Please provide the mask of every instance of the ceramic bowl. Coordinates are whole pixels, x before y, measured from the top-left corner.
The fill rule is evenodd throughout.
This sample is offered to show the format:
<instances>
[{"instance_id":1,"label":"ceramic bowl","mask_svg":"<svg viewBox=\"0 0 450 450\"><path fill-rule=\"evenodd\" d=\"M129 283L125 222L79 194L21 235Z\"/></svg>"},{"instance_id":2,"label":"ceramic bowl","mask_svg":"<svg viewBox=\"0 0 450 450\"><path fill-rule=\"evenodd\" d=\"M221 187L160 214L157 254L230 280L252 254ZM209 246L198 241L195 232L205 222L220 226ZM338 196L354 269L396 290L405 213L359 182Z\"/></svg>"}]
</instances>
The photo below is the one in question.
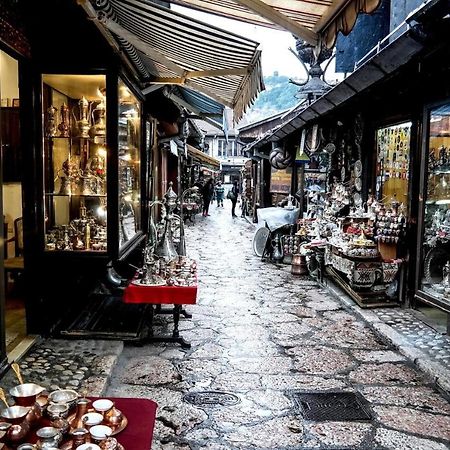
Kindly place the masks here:
<instances>
[{"instance_id":1,"label":"ceramic bowl","mask_svg":"<svg viewBox=\"0 0 450 450\"><path fill-rule=\"evenodd\" d=\"M114 404L111 400L107 399L100 399L95 401L94 401L92 405L95 410L101 412L105 412L110 410L114 405Z\"/></svg>"},{"instance_id":2,"label":"ceramic bowl","mask_svg":"<svg viewBox=\"0 0 450 450\"><path fill-rule=\"evenodd\" d=\"M90 427L101 424L103 420L103 415L95 412L89 412L91 413L84 414L82 417L83 422L85 425Z\"/></svg>"},{"instance_id":3,"label":"ceramic bowl","mask_svg":"<svg viewBox=\"0 0 450 450\"><path fill-rule=\"evenodd\" d=\"M92 427L89 429L91 435L94 440L99 441L106 439L111 435L113 430L109 427L104 425L96 425Z\"/></svg>"}]
</instances>

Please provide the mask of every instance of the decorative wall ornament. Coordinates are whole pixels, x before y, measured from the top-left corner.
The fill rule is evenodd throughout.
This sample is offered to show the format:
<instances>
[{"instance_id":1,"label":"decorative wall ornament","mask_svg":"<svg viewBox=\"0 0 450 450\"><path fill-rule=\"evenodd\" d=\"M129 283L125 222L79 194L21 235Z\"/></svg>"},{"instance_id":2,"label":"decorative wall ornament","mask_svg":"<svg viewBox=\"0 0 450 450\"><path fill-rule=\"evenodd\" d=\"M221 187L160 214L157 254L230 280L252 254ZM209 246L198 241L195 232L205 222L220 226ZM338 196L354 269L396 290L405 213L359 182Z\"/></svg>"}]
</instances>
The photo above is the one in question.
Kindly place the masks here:
<instances>
[{"instance_id":1,"label":"decorative wall ornament","mask_svg":"<svg viewBox=\"0 0 450 450\"><path fill-rule=\"evenodd\" d=\"M292 154L283 145L282 147L278 146L278 143L272 143L272 150L270 153L269 158L271 166L276 169L281 170L285 169L292 164L293 158Z\"/></svg>"}]
</instances>

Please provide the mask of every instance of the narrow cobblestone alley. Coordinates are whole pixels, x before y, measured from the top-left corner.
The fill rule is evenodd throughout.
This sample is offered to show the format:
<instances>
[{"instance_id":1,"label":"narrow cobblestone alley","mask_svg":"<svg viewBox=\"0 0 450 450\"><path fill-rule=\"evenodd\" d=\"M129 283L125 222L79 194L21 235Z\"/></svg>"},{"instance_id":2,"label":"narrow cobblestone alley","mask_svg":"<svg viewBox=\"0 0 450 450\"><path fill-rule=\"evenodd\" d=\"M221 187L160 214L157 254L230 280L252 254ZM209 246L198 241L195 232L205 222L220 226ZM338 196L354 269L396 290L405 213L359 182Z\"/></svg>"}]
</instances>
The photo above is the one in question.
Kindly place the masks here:
<instances>
[{"instance_id":1,"label":"narrow cobblestone alley","mask_svg":"<svg viewBox=\"0 0 450 450\"><path fill-rule=\"evenodd\" d=\"M410 362L384 342L364 323L334 297L308 278L294 278L287 269L262 262L252 254L251 243L254 227L241 218L232 219L228 205L223 209L217 209L214 204L209 218L197 218L197 223L187 228L188 254L199 261L199 304L188 309L194 314L192 320L182 319L181 332L193 345L188 352L174 345L155 344L138 347L125 346L112 375L107 395L151 398L158 402L159 408L153 449L207 449L214 450L259 448L272 449L417 449L444 450L450 442L450 403L434 389L430 380L416 370ZM305 422L295 409L292 399L292 391L321 391L330 390L360 391L369 402L376 418L371 422ZM198 407L187 402L184 394L201 391L220 391L236 395L239 401L236 405Z\"/></svg>"}]
</instances>

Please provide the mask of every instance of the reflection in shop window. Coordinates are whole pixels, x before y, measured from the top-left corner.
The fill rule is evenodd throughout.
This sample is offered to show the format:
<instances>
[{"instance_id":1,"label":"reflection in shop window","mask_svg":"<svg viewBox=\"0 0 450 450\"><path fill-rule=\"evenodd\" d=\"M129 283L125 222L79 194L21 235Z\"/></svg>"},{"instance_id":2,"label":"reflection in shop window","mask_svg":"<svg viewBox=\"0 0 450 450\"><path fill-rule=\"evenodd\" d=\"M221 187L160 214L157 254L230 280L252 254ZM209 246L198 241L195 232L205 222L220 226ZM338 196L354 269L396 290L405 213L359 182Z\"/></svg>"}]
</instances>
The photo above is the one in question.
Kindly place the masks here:
<instances>
[{"instance_id":1,"label":"reflection in shop window","mask_svg":"<svg viewBox=\"0 0 450 450\"><path fill-rule=\"evenodd\" d=\"M424 225L422 289L429 294L443 301L450 303L450 104L430 111L427 162L428 170L425 182L426 183Z\"/></svg>"}]
</instances>

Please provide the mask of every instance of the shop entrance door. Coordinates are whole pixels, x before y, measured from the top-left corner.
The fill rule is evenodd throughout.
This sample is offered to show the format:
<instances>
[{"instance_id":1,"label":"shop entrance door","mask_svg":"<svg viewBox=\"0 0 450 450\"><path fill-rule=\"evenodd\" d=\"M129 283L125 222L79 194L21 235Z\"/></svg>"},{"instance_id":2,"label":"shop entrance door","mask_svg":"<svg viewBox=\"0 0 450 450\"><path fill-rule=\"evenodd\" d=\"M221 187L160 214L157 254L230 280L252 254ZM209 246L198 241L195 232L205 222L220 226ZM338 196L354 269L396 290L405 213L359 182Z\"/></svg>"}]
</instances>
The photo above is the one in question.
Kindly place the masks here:
<instances>
[{"instance_id":1,"label":"shop entrance door","mask_svg":"<svg viewBox=\"0 0 450 450\"><path fill-rule=\"evenodd\" d=\"M22 198L22 149L20 143L20 113L18 61L3 51L0 51L0 90L1 98L0 127L2 174L1 190L3 243L2 256L4 261L0 288L3 296L2 301L1 318L3 325L1 338L7 356L10 362L18 357L28 348L32 341L27 335L23 279L24 261Z\"/></svg>"}]
</instances>

